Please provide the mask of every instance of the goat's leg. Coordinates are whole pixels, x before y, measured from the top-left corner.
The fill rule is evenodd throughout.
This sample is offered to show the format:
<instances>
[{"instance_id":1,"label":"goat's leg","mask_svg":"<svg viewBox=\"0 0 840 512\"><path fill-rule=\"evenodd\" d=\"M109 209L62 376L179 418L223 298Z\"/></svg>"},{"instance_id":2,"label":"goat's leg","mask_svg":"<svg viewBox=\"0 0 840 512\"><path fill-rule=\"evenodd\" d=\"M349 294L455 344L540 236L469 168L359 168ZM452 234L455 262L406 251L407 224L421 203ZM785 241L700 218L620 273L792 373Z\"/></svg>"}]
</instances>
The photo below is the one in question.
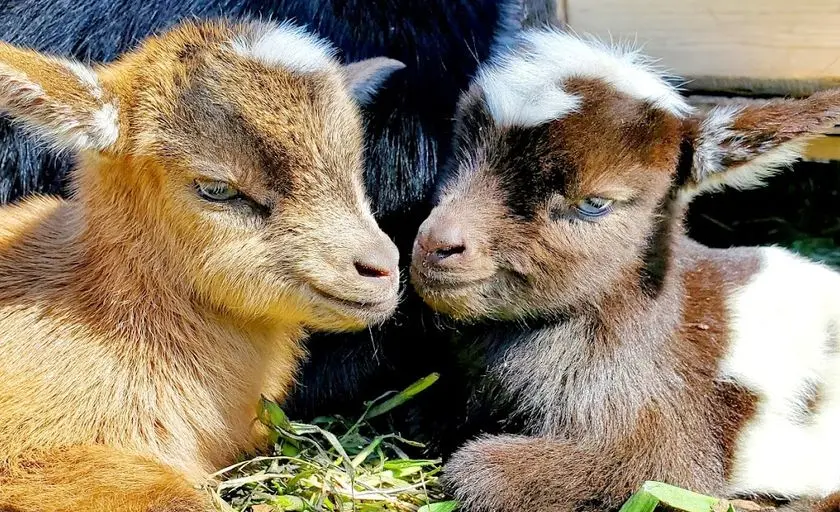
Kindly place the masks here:
<instances>
[{"instance_id":1,"label":"goat's leg","mask_svg":"<svg viewBox=\"0 0 840 512\"><path fill-rule=\"evenodd\" d=\"M471 441L457 451L446 465L444 471L445 482L467 512L511 512L515 511L546 512L605 510L617 509L645 479L645 470L641 469L633 474L614 453L588 451L562 440L519 436L492 436Z\"/></svg>"},{"instance_id":2,"label":"goat's leg","mask_svg":"<svg viewBox=\"0 0 840 512\"><path fill-rule=\"evenodd\" d=\"M802 498L794 500L789 503L777 508L777 512L840 512L840 491L821 499L813 498Z\"/></svg>"},{"instance_id":3,"label":"goat's leg","mask_svg":"<svg viewBox=\"0 0 840 512\"><path fill-rule=\"evenodd\" d=\"M7 512L207 512L214 510L208 495L194 488L181 473L149 458L123 452L103 446L75 446L40 453L10 461L4 466L0 466L0 511Z\"/></svg>"}]
</instances>

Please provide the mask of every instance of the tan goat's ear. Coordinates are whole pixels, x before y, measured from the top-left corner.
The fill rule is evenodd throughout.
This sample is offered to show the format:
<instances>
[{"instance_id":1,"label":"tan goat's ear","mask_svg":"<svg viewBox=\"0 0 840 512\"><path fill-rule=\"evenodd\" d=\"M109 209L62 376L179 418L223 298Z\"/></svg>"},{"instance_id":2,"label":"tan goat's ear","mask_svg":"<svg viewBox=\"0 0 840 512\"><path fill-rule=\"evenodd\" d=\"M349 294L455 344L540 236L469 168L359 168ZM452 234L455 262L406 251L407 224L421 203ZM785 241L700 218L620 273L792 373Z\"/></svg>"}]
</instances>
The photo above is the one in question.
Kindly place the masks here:
<instances>
[{"instance_id":1,"label":"tan goat's ear","mask_svg":"<svg viewBox=\"0 0 840 512\"><path fill-rule=\"evenodd\" d=\"M702 117L688 120L688 146L691 158L686 158L682 170L680 196L686 201L699 194L729 186L736 188L749 188L761 185L764 179L800 158L806 142L840 120L840 88L814 94L808 98L799 100L784 99L743 107L715 107Z\"/></svg>"},{"instance_id":2,"label":"tan goat's ear","mask_svg":"<svg viewBox=\"0 0 840 512\"><path fill-rule=\"evenodd\" d=\"M345 82L350 91L352 97L361 105L369 104L373 99L376 93L392 73L405 67L403 63L397 60L383 57L376 57L344 65L343 70Z\"/></svg>"},{"instance_id":3,"label":"tan goat's ear","mask_svg":"<svg viewBox=\"0 0 840 512\"><path fill-rule=\"evenodd\" d=\"M60 150L107 150L113 146L119 136L118 105L115 97L102 84L96 70L77 61L49 56L0 42L0 111L9 115L13 121L22 125Z\"/></svg>"}]
</instances>

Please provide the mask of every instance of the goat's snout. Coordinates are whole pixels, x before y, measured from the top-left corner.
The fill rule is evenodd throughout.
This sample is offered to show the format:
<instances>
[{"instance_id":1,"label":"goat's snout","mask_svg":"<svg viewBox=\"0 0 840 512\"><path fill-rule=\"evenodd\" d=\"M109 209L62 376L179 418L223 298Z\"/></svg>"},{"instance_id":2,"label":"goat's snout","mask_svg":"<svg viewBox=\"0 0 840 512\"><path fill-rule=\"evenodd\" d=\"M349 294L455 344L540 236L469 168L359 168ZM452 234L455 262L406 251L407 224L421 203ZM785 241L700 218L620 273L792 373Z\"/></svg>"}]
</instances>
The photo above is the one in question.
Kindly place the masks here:
<instances>
[{"instance_id":1,"label":"goat's snout","mask_svg":"<svg viewBox=\"0 0 840 512\"><path fill-rule=\"evenodd\" d=\"M428 266L451 267L457 266L467 259L470 253L470 248L461 225L454 219L446 217L434 219L430 218L421 226L416 239L413 256L415 260Z\"/></svg>"},{"instance_id":2,"label":"goat's snout","mask_svg":"<svg viewBox=\"0 0 840 512\"><path fill-rule=\"evenodd\" d=\"M398 264L399 262L399 254L395 245L388 238L375 244L369 246L360 251L353 261L354 270L358 277L363 279L374 285L390 286L391 282L398 278L399 274Z\"/></svg>"}]
</instances>

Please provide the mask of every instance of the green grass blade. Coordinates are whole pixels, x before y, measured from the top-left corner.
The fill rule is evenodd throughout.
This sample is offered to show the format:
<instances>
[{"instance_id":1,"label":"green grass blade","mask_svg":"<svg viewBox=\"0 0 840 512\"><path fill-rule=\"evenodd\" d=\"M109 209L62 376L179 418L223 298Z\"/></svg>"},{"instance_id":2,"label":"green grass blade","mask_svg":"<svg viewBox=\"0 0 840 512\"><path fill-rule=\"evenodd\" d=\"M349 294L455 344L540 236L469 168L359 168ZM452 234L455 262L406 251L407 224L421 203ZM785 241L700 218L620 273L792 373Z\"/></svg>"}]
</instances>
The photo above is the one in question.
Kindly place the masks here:
<instances>
[{"instance_id":1,"label":"green grass blade","mask_svg":"<svg viewBox=\"0 0 840 512\"><path fill-rule=\"evenodd\" d=\"M642 485L642 490L654 496L663 503L671 507L688 512L710 512L715 505L719 502L719 499L694 492L660 482L649 481Z\"/></svg>"},{"instance_id":2,"label":"green grass blade","mask_svg":"<svg viewBox=\"0 0 840 512\"><path fill-rule=\"evenodd\" d=\"M644 486L634 494L624 503L619 512L653 512L659 504L659 499L655 496L647 491Z\"/></svg>"},{"instance_id":3,"label":"green grass blade","mask_svg":"<svg viewBox=\"0 0 840 512\"><path fill-rule=\"evenodd\" d=\"M378 436L370 443L364 448L352 459L351 464L355 469L361 464L378 448L380 444L387 436Z\"/></svg>"},{"instance_id":4,"label":"green grass blade","mask_svg":"<svg viewBox=\"0 0 840 512\"><path fill-rule=\"evenodd\" d=\"M294 432L291 423L283 410L282 410L277 403L267 399L263 396L260 400L258 408L258 418L264 425L277 428L288 431Z\"/></svg>"},{"instance_id":5,"label":"green grass blade","mask_svg":"<svg viewBox=\"0 0 840 512\"><path fill-rule=\"evenodd\" d=\"M283 511L303 511L306 507L305 501L296 496L286 495L282 495L274 498L270 503L276 508Z\"/></svg>"},{"instance_id":6,"label":"green grass blade","mask_svg":"<svg viewBox=\"0 0 840 512\"><path fill-rule=\"evenodd\" d=\"M384 462L383 467L387 470L404 470L404 469L417 467L421 468L440 464L440 459L400 459L398 460L389 460Z\"/></svg>"},{"instance_id":7,"label":"green grass blade","mask_svg":"<svg viewBox=\"0 0 840 512\"><path fill-rule=\"evenodd\" d=\"M440 460L412 460L399 446L423 446L403 438L397 433L381 433L363 418L355 423L341 416L324 416L311 423L291 422L276 403L264 398L259 404L258 417L276 435L272 453L240 461L218 472L206 487L220 503L228 502L227 512L268 512L321 510L325 512L411 512L426 504L425 512L451 512L456 506L442 501L448 499L439 482ZM393 392L387 396L397 398L386 403L387 397L366 404L366 409L376 408L381 415L434 383L438 376L432 375L413 384L397 397Z\"/></svg>"},{"instance_id":8,"label":"green grass blade","mask_svg":"<svg viewBox=\"0 0 840 512\"><path fill-rule=\"evenodd\" d=\"M369 409L364 419L370 419L382 415L403 404L436 382L439 378L439 373L433 373L420 379L384 402Z\"/></svg>"},{"instance_id":9,"label":"green grass blade","mask_svg":"<svg viewBox=\"0 0 840 512\"><path fill-rule=\"evenodd\" d=\"M431 503L420 507L416 512L454 512L458 507L458 503L455 501L445 501L443 502Z\"/></svg>"}]
</instances>

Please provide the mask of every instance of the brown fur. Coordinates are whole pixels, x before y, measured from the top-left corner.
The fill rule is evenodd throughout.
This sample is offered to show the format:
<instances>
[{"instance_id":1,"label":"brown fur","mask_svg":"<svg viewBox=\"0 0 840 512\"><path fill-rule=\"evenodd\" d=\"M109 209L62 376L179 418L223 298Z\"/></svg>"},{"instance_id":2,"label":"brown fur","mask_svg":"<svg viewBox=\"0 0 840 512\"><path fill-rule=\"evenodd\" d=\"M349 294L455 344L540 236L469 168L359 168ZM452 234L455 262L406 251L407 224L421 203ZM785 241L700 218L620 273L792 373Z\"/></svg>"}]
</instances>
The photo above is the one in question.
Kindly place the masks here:
<instances>
[{"instance_id":1,"label":"brown fur","mask_svg":"<svg viewBox=\"0 0 840 512\"><path fill-rule=\"evenodd\" d=\"M700 118L683 119L595 80L572 78L561 86L581 99L577 109L556 120L531 128L495 124L479 87L473 87L461 102L458 115L454 172L442 185L440 200L419 231L412 262L412 282L429 305L443 313L473 324L488 340L510 320L521 325L484 377L501 384L532 437L510 436L483 437L468 443L447 462L445 478L469 511L569 511L615 509L645 480L660 480L716 495L727 492L736 439L757 411L759 397L739 383L719 377L721 361L732 344L730 298L759 271L761 256L756 249L712 250L685 238L682 227L683 194L710 178L691 169L686 177L677 171L682 162L725 162L716 180L791 141L797 142L840 114L840 91L829 92L805 101L773 104L764 110L735 113L726 129L739 147L701 145L707 129ZM442 223L454 223L463 235L463 251L443 265L424 248L435 246L429 238ZM612 212L593 221L579 217L573 208L580 200L591 196L613 200Z\"/></svg>"},{"instance_id":2,"label":"brown fur","mask_svg":"<svg viewBox=\"0 0 840 512\"><path fill-rule=\"evenodd\" d=\"M0 210L0 439L0 506L18 510L131 511L208 510L208 501L192 487L241 453L259 448L266 441L255 410L261 394L283 399L304 352L301 344L305 330L351 330L385 319L396 306L398 281L396 249L375 224L362 189L362 134L360 118L346 88L346 75L335 61L316 72L298 73L232 52L231 39L255 37L272 26L249 22L237 23L188 23L149 41L111 66L91 70L86 84L61 61L0 44L0 93L13 116L58 145L81 151L73 179L74 199L35 198ZM229 201L209 201L198 195L196 179L229 183L243 195ZM110 128L96 112L109 104L119 114ZM376 266L377 276L364 275L365 266Z\"/></svg>"}]
</instances>

